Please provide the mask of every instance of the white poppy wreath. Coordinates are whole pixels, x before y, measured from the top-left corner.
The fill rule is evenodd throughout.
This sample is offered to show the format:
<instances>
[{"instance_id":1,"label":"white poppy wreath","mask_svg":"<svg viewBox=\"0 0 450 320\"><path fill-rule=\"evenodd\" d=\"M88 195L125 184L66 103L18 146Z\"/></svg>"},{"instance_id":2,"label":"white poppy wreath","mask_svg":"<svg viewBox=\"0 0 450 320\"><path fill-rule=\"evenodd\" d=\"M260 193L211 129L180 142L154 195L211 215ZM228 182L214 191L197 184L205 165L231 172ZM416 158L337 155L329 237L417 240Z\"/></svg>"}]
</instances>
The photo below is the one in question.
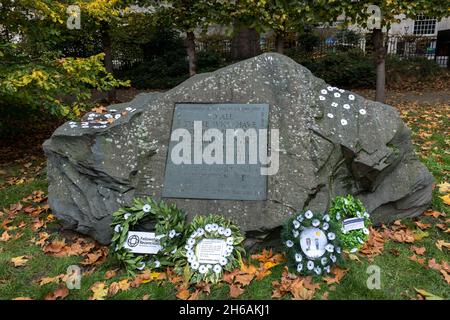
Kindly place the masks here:
<instances>
[{"instance_id":1,"label":"white poppy wreath","mask_svg":"<svg viewBox=\"0 0 450 320\"><path fill-rule=\"evenodd\" d=\"M244 238L241 234L239 228L229 220L219 215L210 215L208 216L196 216L191 223L189 229L185 246L177 254L179 257L176 264L175 271L189 279L191 283L197 283L201 281L216 283L221 279L224 271L231 271L240 265L244 249L242 245ZM210 246L208 250L214 247L218 249L213 252L209 252L213 257L205 257L202 249L207 242Z\"/></svg>"},{"instance_id":2,"label":"white poppy wreath","mask_svg":"<svg viewBox=\"0 0 450 320\"><path fill-rule=\"evenodd\" d=\"M299 274L303 274L320 275L326 273L330 273L332 265L341 263L341 249L339 240L336 233L337 229L336 224L332 223L329 215L315 214L309 210L302 214L295 215L286 221L283 229L282 236L288 259L289 266Z\"/></svg>"},{"instance_id":3,"label":"white poppy wreath","mask_svg":"<svg viewBox=\"0 0 450 320\"><path fill-rule=\"evenodd\" d=\"M158 203L149 197L145 199L134 199L132 207L123 207L113 214L113 218L112 227L113 227L112 248L111 252L126 268L129 273L133 275L136 270L142 270L147 267L152 269L156 269L173 265L176 252L183 244L183 235L185 231L185 224L186 218L185 214L174 205L168 205L162 201ZM128 236L128 232L139 226L144 221L149 221L154 224L154 232L159 238L159 244L161 248L155 255L131 253L124 245Z\"/></svg>"}]
</instances>

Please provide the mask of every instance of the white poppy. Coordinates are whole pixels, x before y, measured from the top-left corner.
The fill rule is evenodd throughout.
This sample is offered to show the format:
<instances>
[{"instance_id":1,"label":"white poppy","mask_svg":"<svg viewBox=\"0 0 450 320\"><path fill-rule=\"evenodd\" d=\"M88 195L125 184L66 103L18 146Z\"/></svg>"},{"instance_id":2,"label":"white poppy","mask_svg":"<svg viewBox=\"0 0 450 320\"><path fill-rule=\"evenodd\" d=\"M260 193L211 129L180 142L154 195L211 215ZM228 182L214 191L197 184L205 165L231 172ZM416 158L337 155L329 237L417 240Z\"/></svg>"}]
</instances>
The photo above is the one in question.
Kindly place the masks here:
<instances>
[{"instance_id":1,"label":"white poppy","mask_svg":"<svg viewBox=\"0 0 450 320\"><path fill-rule=\"evenodd\" d=\"M190 238L189 238L187 242L189 244L187 245L193 246L196 242L194 239Z\"/></svg>"},{"instance_id":2,"label":"white poppy","mask_svg":"<svg viewBox=\"0 0 450 320\"><path fill-rule=\"evenodd\" d=\"M334 92L334 97L338 98L342 95L340 93L336 92L335 94Z\"/></svg>"},{"instance_id":3,"label":"white poppy","mask_svg":"<svg viewBox=\"0 0 450 320\"><path fill-rule=\"evenodd\" d=\"M325 99L325 97L323 96L319 96L319 99L322 101L326 100Z\"/></svg>"},{"instance_id":4,"label":"white poppy","mask_svg":"<svg viewBox=\"0 0 450 320\"><path fill-rule=\"evenodd\" d=\"M334 233L331 232L327 234L328 239L332 241L333 240L337 237L336 236Z\"/></svg>"},{"instance_id":5,"label":"white poppy","mask_svg":"<svg viewBox=\"0 0 450 320\"><path fill-rule=\"evenodd\" d=\"M151 205L149 204L145 204L143 207L143 211L146 213L150 212L151 210Z\"/></svg>"},{"instance_id":6,"label":"white poppy","mask_svg":"<svg viewBox=\"0 0 450 320\"><path fill-rule=\"evenodd\" d=\"M360 109L359 112L361 115L366 115L366 113L367 113L365 109Z\"/></svg>"},{"instance_id":7,"label":"white poppy","mask_svg":"<svg viewBox=\"0 0 450 320\"><path fill-rule=\"evenodd\" d=\"M169 233L169 237L172 238L174 238L176 235L176 231L175 230L171 230Z\"/></svg>"},{"instance_id":8,"label":"white poppy","mask_svg":"<svg viewBox=\"0 0 450 320\"><path fill-rule=\"evenodd\" d=\"M367 228L363 228L363 233L367 235L369 235L369 230Z\"/></svg>"},{"instance_id":9,"label":"white poppy","mask_svg":"<svg viewBox=\"0 0 450 320\"><path fill-rule=\"evenodd\" d=\"M349 110L350 109L350 105L348 104L344 104L343 107L344 109Z\"/></svg>"},{"instance_id":10,"label":"white poppy","mask_svg":"<svg viewBox=\"0 0 450 320\"><path fill-rule=\"evenodd\" d=\"M335 89L331 86L328 86L327 89L328 91L332 91Z\"/></svg>"},{"instance_id":11,"label":"white poppy","mask_svg":"<svg viewBox=\"0 0 450 320\"><path fill-rule=\"evenodd\" d=\"M336 251L339 255L341 252L341 248L340 247L336 247Z\"/></svg>"},{"instance_id":12,"label":"white poppy","mask_svg":"<svg viewBox=\"0 0 450 320\"><path fill-rule=\"evenodd\" d=\"M122 226L121 225L117 225L114 227L114 231L117 233L121 232L122 228Z\"/></svg>"},{"instance_id":13,"label":"white poppy","mask_svg":"<svg viewBox=\"0 0 450 320\"><path fill-rule=\"evenodd\" d=\"M191 249L189 250L187 250L186 255L188 257L194 257L195 255L193 250Z\"/></svg>"},{"instance_id":14,"label":"white poppy","mask_svg":"<svg viewBox=\"0 0 450 320\"><path fill-rule=\"evenodd\" d=\"M303 268L303 264L299 263L297 266L297 272L301 273L299 272L301 272Z\"/></svg>"},{"instance_id":15,"label":"white poppy","mask_svg":"<svg viewBox=\"0 0 450 320\"><path fill-rule=\"evenodd\" d=\"M292 231L294 238L297 238L299 235L299 231L295 230Z\"/></svg>"},{"instance_id":16,"label":"white poppy","mask_svg":"<svg viewBox=\"0 0 450 320\"><path fill-rule=\"evenodd\" d=\"M132 215L129 213L127 213L124 215L124 219L127 220L128 220L128 218Z\"/></svg>"},{"instance_id":17,"label":"white poppy","mask_svg":"<svg viewBox=\"0 0 450 320\"><path fill-rule=\"evenodd\" d=\"M233 252L234 248L232 245L227 245L226 250L228 252Z\"/></svg>"},{"instance_id":18,"label":"white poppy","mask_svg":"<svg viewBox=\"0 0 450 320\"><path fill-rule=\"evenodd\" d=\"M330 273L331 271L331 270L330 266L326 266L325 268L324 266L324 271L326 271L326 273Z\"/></svg>"},{"instance_id":19,"label":"white poppy","mask_svg":"<svg viewBox=\"0 0 450 320\"><path fill-rule=\"evenodd\" d=\"M116 114L114 117L116 120L120 118L122 116L120 114Z\"/></svg>"},{"instance_id":20,"label":"white poppy","mask_svg":"<svg viewBox=\"0 0 450 320\"><path fill-rule=\"evenodd\" d=\"M155 268L159 268L161 265L160 261L156 260L154 263Z\"/></svg>"},{"instance_id":21,"label":"white poppy","mask_svg":"<svg viewBox=\"0 0 450 320\"><path fill-rule=\"evenodd\" d=\"M297 262L301 262L302 260L302 255L300 253L296 253L295 256L295 261Z\"/></svg>"},{"instance_id":22,"label":"white poppy","mask_svg":"<svg viewBox=\"0 0 450 320\"><path fill-rule=\"evenodd\" d=\"M320 221L318 219L314 219L312 222L312 224L315 228L316 227L320 225Z\"/></svg>"},{"instance_id":23,"label":"white poppy","mask_svg":"<svg viewBox=\"0 0 450 320\"><path fill-rule=\"evenodd\" d=\"M300 223L303 222L304 218L302 214L301 214L297 216L297 219Z\"/></svg>"},{"instance_id":24,"label":"white poppy","mask_svg":"<svg viewBox=\"0 0 450 320\"><path fill-rule=\"evenodd\" d=\"M206 224L204 228L206 232L211 232L212 230L212 225L210 224Z\"/></svg>"},{"instance_id":25,"label":"white poppy","mask_svg":"<svg viewBox=\"0 0 450 320\"><path fill-rule=\"evenodd\" d=\"M228 259L226 257L222 257L221 259L220 257L219 264L223 266L224 266L228 263Z\"/></svg>"},{"instance_id":26,"label":"white poppy","mask_svg":"<svg viewBox=\"0 0 450 320\"><path fill-rule=\"evenodd\" d=\"M325 231L329 229L329 225L326 221L324 224L323 222L322 229Z\"/></svg>"},{"instance_id":27,"label":"white poppy","mask_svg":"<svg viewBox=\"0 0 450 320\"><path fill-rule=\"evenodd\" d=\"M330 220L330 216L327 214L323 216L323 220L327 222L331 221Z\"/></svg>"},{"instance_id":28,"label":"white poppy","mask_svg":"<svg viewBox=\"0 0 450 320\"><path fill-rule=\"evenodd\" d=\"M360 211L357 211L356 214L358 218L362 218L362 215Z\"/></svg>"},{"instance_id":29,"label":"white poppy","mask_svg":"<svg viewBox=\"0 0 450 320\"><path fill-rule=\"evenodd\" d=\"M313 212L310 210L309 210L304 213L306 214L304 214L307 219L311 219L313 216Z\"/></svg>"},{"instance_id":30,"label":"white poppy","mask_svg":"<svg viewBox=\"0 0 450 320\"><path fill-rule=\"evenodd\" d=\"M314 268L314 262L310 260L307 262L307 269L309 270L313 270Z\"/></svg>"},{"instance_id":31,"label":"white poppy","mask_svg":"<svg viewBox=\"0 0 450 320\"><path fill-rule=\"evenodd\" d=\"M192 250L193 247L190 245L186 244L184 247L187 251L190 250Z\"/></svg>"},{"instance_id":32,"label":"white poppy","mask_svg":"<svg viewBox=\"0 0 450 320\"><path fill-rule=\"evenodd\" d=\"M200 265L198 270L200 270L198 271L202 274L204 274L208 272L208 268L204 265Z\"/></svg>"},{"instance_id":33,"label":"white poppy","mask_svg":"<svg viewBox=\"0 0 450 320\"><path fill-rule=\"evenodd\" d=\"M331 244L327 244L325 247L326 251L330 252L330 253L334 251L334 246Z\"/></svg>"},{"instance_id":34,"label":"white poppy","mask_svg":"<svg viewBox=\"0 0 450 320\"><path fill-rule=\"evenodd\" d=\"M344 89L340 89L338 90L340 93L344 93L346 91Z\"/></svg>"},{"instance_id":35,"label":"white poppy","mask_svg":"<svg viewBox=\"0 0 450 320\"><path fill-rule=\"evenodd\" d=\"M188 255L187 260L189 263L192 263L198 260L193 256L189 256Z\"/></svg>"},{"instance_id":36,"label":"white poppy","mask_svg":"<svg viewBox=\"0 0 450 320\"><path fill-rule=\"evenodd\" d=\"M371 215L367 212L364 212L364 217L369 218L370 216Z\"/></svg>"},{"instance_id":37,"label":"white poppy","mask_svg":"<svg viewBox=\"0 0 450 320\"><path fill-rule=\"evenodd\" d=\"M225 228L221 227L218 228L218 233L221 235L223 235L225 231Z\"/></svg>"},{"instance_id":38,"label":"white poppy","mask_svg":"<svg viewBox=\"0 0 450 320\"><path fill-rule=\"evenodd\" d=\"M348 99L349 97L349 101L350 99L351 101L355 100L355 96L353 95L349 95Z\"/></svg>"},{"instance_id":39,"label":"white poppy","mask_svg":"<svg viewBox=\"0 0 450 320\"><path fill-rule=\"evenodd\" d=\"M294 244L291 240L287 240L286 242L286 246L289 248L291 248Z\"/></svg>"},{"instance_id":40,"label":"white poppy","mask_svg":"<svg viewBox=\"0 0 450 320\"><path fill-rule=\"evenodd\" d=\"M334 264L337 260L337 259L335 255L330 255L330 258Z\"/></svg>"},{"instance_id":41,"label":"white poppy","mask_svg":"<svg viewBox=\"0 0 450 320\"><path fill-rule=\"evenodd\" d=\"M231 236L232 232L230 228L226 228L224 234L226 237L227 237Z\"/></svg>"},{"instance_id":42,"label":"white poppy","mask_svg":"<svg viewBox=\"0 0 450 320\"><path fill-rule=\"evenodd\" d=\"M326 265L328 261L329 260L325 257L321 258L321 263L322 265Z\"/></svg>"},{"instance_id":43,"label":"white poppy","mask_svg":"<svg viewBox=\"0 0 450 320\"><path fill-rule=\"evenodd\" d=\"M138 266L137 265L136 269L141 270L143 270L144 269L146 265L145 266L145 262L140 262Z\"/></svg>"},{"instance_id":44,"label":"white poppy","mask_svg":"<svg viewBox=\"0 0 450 320\"><path fill-rule=\"evenodd\" d=\"M202 228L198 228L196 232L197 232L197 236L200 237L204 235L205 234L205 230Z\"/></svg>"},{"instance_id":45,"label":"white poppy","mask_svg":"<svg viewBox=\"0 0 450 320\"><path fill-rule=\"evenodd\" d=\"M328 118L333 119L334 117L335 116L331 113L328 113L327 116Z\"/></svg>"},{"instance_id":46,"label":"white poppy","mask_svg":"<svg viewBox=\"0 0 450 320\"><path fill-rule=\"evenodd\" d=\"M300 222L296 220L293 220L293 224L295 229L298 229L300 226Z\"/></svg>"},{"instance_id":47,"label":"white poppy","mask_svg":"<svg viewBox=\"0 0 450 320\"><path fill-rule=\"evenodd\" d=\"M330 105L333 107L338 107L338 103L334 102Z\"/></svg>"},{"instance_id":48,"label":"white poppy","mask_svg":"<svg viewBox=\"0 0 450 320\"><path fill-rule=\"evenodd\" d=\"M345 119L341 119L341 125L346 126L348 123L349 122Z\"/></svg>"},{"instance_id":49,"label":"white poppy","mask_svg":"<svg viewBox=\"0 0 450 320\"><path fill-rule=\"evenodd\" d=\"M323 94L327 94L328 93L326 89L322 89L321 92Z\"/></svg>"},{"instance_id":50,"label":"white poppy","mask_svg":"<svg viewBox=\"0 0 450 320\"><path fill-rule=\"evenodd\" d=\"M197 270L199 267L199 262L195 261L190 264L192 269L195 270Z\"/></svg>"},{"instance_id":51,"label":"white poppy","mask_svg":"<svg viewBox=\"0 0 450 320\"><path fill-rule=\"evenodd\" d=\"M216 274L218 274L222 272L222 268L219 264L215 264L217 265L214 265L213 270Z\"/></svg>"},{"instance_id":52,"label":"white poppy","mask_svg":"<svg viewBox=\"0 0 450 320\"><path fill-rule=\"evenodd\" d=\"M234 238L232 237L228 237L226 240L226 244L229 245L233 245L234 241Z\"/></svg>"},{"instance_id":53,"label":"white poppy","mask_svg":"<svg viewBox=\"0 0 450 320\"><path fill-rule=\"evenodd\" d=\"M336 212L336 219L338 220L342 219L341 218L339 211L337 214Z\"/></svg>"},{"instance_id":54,"label":"white poppy","mask_svg":"<svg viewBox=\"0 0 450 320\"><path fill-rule=\"evenodd\" d=\"M129 111L133 108L130 107L126 107L125 110Z\"/></svg>"},{"instance_id":55,"label":"white poppy","mask_svg":"<svg viewBox=\"0 0 450 320\"><path fill-rule=\"evenodd\" d=\"M354 253L358 251L358 249L357 248L353 248L349 251L352 253Z\"/></svg>"},{"instance_id":56,"label":"white poppy","mask_svg":"<svg viewBox=\"0 0 450 320\"><path fill-rule=\"evenodd\" d=\"M322 269L318 266L314 268L314 272L318 275L320 275L322 273Z\"/></svg>"},{"instance_id":57,"label":"white poppy","mask_svg":"<svg viewBox=\"0 0 450 320\"><path fill-rule=\"evenodd\" d=\"M215 223L211 225L211 230L214 232L218 231L219 227L216 223Z\"/></svg>"}]
</instances>

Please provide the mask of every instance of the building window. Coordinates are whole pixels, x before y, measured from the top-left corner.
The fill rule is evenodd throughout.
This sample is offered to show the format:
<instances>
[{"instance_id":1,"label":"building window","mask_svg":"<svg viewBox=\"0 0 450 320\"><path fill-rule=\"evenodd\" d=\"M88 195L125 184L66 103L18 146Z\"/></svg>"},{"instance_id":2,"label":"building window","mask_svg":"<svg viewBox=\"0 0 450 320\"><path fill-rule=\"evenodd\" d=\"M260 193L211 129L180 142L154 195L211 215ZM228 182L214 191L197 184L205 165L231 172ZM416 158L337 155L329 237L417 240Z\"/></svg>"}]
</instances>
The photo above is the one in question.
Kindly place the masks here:
<instances>
[{"instance_id":1,"label":"building window","mask_svg":"<svg viewBox=\"0 0 450 320\"><path fill-rule=\"evenodd\" d=\"M437 21L436 18L427 17L423 16L419 16L417 20L415 20L414 25L414 34L417 35L434 35L436 31L436 25Z\"/></svg>"}]
</instances>

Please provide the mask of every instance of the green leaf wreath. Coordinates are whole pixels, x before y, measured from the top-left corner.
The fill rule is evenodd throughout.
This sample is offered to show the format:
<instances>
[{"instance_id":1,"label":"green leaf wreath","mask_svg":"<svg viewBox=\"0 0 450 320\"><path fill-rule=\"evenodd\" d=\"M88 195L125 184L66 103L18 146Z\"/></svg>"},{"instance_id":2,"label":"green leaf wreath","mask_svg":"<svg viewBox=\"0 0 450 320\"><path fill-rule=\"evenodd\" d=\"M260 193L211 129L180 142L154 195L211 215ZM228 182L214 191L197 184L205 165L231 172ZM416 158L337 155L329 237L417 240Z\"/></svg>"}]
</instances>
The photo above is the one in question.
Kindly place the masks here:
<instances>
[{"instance_id":1,"label":"green leaf wreath","mask_svg":"<svg viewBox=\"0 0 450 320\"><path fill-rule=\"evenodd\" d=\"M147 267L153 269L163 268L174 264L174 256L177 251L184 243L183 238L186 218L185 214L174 205L169 205L162 201L158 203L148 197L145 199L134 199L132 207L123 207L113 214L113 218L112 227L113 227L112 248L111 252L120 262L124 264L128 272L133 275L136 270L141 270ZM156 255L144 254L136 254L129 251L124 245L129 231L132 231L145 221L152 223L156 234L161 236L160 241L161 250Z\"/></svg>"},{"instance_id":2,"label":"green leaf wreath","mask_svg":"<svg viewBox=\"0 0 450 320\"><path fill-rule=\"evenodd\" d=\"M329 215L315 214L310 210L308 210L304 213L294 215L285 222L282 233L283 242L286 248L286 252L288 259L288 263L290 268L300 274L307 275L320 275L326 273L330 273L332 265L341 263L341 248L339 239L337 235L337 225L332 222ZM326 239L327 243L324 248L325 250L322 255L314 258L307 255L302 249L300 240L303 231L308 229L320 229L315 232L322 232Z\"/></svg>"},{"instance_id":3,"label":"green leaf wreath","mask_svg":"<svg viewBox=\"0 0 450 320\"><path fill-rule=\"evenodd\" d=\"M201 281L216 283L221 279L224 271L231 271L240 266L244 250L242 243L244 239L238 227L229 220L219 215L211 215L207 216L196 216L191 223L187 235L186 245L176 253L179 257L176 264L175 270L178 274L182 274L186 280L192 283L197 283ZM199 262L196 250L199 243L205 239L220 239L226 241L226 251L217 264L203 264Z\"/></svg>"},{"instance_id":4,"label":"green leaf wreath","mask_svg":"<svg viewBox=\"0 0 450 320\"><path fill-rule=\"evenodd\" d=\"M339 196L333 199L329 213L332 220L340 224L339 233L339 237L341 240L343 249L352 252L357 252L368 239L369 237L369 227L371 224L370 215L366 210L363 204L359 199L355 199L351 194L346 197ZM362 229L345 232L342 221L349 218L364 218L364 228Z\"/></svg>"}]
</instances>

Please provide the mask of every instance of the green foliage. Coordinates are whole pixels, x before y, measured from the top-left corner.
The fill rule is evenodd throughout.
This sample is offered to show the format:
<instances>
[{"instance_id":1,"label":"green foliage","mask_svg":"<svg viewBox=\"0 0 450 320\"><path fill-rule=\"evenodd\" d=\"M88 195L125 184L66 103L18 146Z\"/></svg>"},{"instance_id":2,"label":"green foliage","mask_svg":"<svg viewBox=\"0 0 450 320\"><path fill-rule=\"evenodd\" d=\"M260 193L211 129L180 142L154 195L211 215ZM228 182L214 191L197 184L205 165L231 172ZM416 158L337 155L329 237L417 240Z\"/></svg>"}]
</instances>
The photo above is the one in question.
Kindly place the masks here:
<instances>
[{"instance_id":1,"label":"green foliage","mask_svg":"<svg viewBox=\"0 0 450 320\"><path fill-rule=\"evenodd\" d=\"M420 57L402 58L394 55L390 55L387 60L387 64L386 66L388 77L391 81L400 81L406 79L412 79L416 81L423 81L428 79L431 77L437 76L442 73L442 69L439 66L434 60L430 60L425 57Z\"/></svg>"},{"instance_id":2,"label":"green foliage","mask_svg":"<svg viewBox=\"0 0 450 320\"><path fill-rule=\"evenodd\" d=\"M355 198L351 194L346 197L341 197L339 196L333 199L329 212L331 219L337 223L349 218L364 218L364 229L354 230L345 233L342 226L338 231L339 237L341 239L343 248L346 250L356 251L366 242L369 237L369 231L368 229L371 224L370 217L361 201Z\"/></svg>"},{"instance_id":3,"label":"green foliage","mask_svg":"<svg viewBox=\"0 0 450 320\"><path fill-rule=\"evenodd\" d=\"M162 201L158 203L149 197L145 199L134 199L133 206L121 208L113 214L113 220L112 225L114 233L111 242L111 253L125 266L128 273L133 275L137 268L141 270L146 267L154 269L165 268L174 264L174 253L182 246L185 229L185 214L174 205L168 205ZM144 260L147 256L132 253L124 247L129 231L134 231L144 222L153 224L155 234L164 236L160 240L160 244L162 248L156 255L152 255L150 259Z\"/></svg>"}]
</instances>

